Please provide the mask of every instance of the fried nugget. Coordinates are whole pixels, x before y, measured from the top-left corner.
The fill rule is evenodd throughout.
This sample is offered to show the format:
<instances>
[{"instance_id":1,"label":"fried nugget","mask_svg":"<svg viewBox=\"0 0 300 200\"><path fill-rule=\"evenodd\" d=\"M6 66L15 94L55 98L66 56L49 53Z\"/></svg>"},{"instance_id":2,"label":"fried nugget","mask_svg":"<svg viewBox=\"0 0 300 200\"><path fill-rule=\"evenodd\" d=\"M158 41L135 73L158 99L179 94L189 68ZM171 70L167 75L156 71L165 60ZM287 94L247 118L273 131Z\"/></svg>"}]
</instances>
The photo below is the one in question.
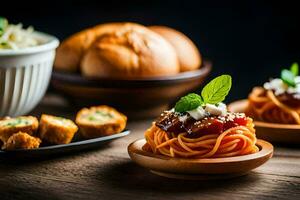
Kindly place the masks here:
<instances>
[{"instance_id":1,"label":"fried nugget","mask_svg":"<svg viewBox=\"0 0 300 200\"><path fill-rule=\"evenodd\" d=\"M59 117L43 114L41 117L40 122L40 126L39 133L40 137L42 140L52 144L66 144L70 143L75 133L77 132L78 128L73 121L65 118Z\"/></svg>"},{"instance_id":2,"label":"fried nugget","mask_svg":"<svg viewBox=\"0 0 300 200\"><path fill-rule=\"evenodd\" d=\"M93 138L110 135L118 133L124 130L126 126L127 118L125 115L119 112L113 108L108 106L103 105L89 108L84 108L80 110L77 114L76 119L76 123L80 128L80 135L84 138Z\"/></svg>"},{"instance_id":3,"label":"fried nugget","mask_svg":"<svg viewBox=\"0 0 300 200\"><path fill-rule=\"evenodd\" d=\"M38 148L41 142L40 138L34 137L24 132L18 132L9 137L2 147L2 149L6 150L25 149L31 149Z\"/></svg>"},{"instance_id":4,"label":"fried nugget","mask_svg":"<svg viewBox=\"0 0 300 200\"><path fill-rule=\"evenodd\" d=\"M19 131L27 133L30 135L34 135L38 128L38 121L36 117L30 116L19 116L21 117L11 118L7 118L0 120L0 139L3 143L7 143L6 142L10 136L11 136L15 133L19 132Z\"/></svg>"}]
</instances>

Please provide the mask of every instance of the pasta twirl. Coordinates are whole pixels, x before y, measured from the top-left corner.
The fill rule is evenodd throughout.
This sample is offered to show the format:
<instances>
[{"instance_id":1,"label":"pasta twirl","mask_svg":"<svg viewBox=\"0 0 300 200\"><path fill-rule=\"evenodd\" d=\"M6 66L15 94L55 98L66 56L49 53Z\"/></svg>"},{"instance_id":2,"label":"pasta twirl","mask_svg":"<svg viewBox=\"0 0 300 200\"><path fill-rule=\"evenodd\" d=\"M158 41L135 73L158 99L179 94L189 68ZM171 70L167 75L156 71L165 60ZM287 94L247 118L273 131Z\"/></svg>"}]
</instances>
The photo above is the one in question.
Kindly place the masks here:
<instances>
[{"instance_id":1,"label":"pasta twirl","mask_svg":"<svg viewBox=\"0 0 300 200\"><path fill-rule=\"evenodd\" d=\"M287 124L300 124L300 107L292 107L286 104L285 101L284 96L276 96L273 91L269 90L265 90L264 88L260 87L256 87L250 94L248 100L249 104L247 109L246 114L258 120L268 122Z\"/></svg>"},{"instance_id":2,"label":"pasta twirl","mask_svg":"<svg viewBox=\"0 0 300 200\"><path fill-rule=\"evenodd\" d=\"M145 137L147 142L143 148L145 151L149 151L158 154L165 155L171 157L196 158L206 158L227 157L243 155L254 153L259 150L256 145L256 138L255 133L254 126L251 119L248 119L248 122L246 126L238 126L230 128L226 130L220 134L199 134L199 137L194 137L192 138L188 137L188 133L184 132L177 135L173 134L169 134L158 127L154 124L145 132Z\"/></svg>"}]
</instances>

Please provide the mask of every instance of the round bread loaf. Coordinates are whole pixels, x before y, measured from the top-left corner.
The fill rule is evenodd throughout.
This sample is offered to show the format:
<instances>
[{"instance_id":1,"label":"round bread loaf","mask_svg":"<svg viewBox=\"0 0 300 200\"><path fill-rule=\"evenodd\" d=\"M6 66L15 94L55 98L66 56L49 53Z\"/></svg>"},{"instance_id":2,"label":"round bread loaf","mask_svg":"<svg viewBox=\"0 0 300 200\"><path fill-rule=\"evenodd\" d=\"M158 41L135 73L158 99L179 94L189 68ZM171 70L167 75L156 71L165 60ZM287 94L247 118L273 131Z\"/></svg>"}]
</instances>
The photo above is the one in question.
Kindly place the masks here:
<instances>
[{"instance_id":1,"label":"round bread loaf","mask_svg":"<svg viewBox=\"0 0 300 200\"><path fill-rule=\"evenodd\" d=\"M120 25L124 23L106 23L108 24L103 24L87 29L86 29L75 34L64 40L61 44L57 49L56 54L54 65L55 69L63 71L72 72L76 72L79 68L80 62L84 53L90 46L98 36L107 32L112 31L118 27Z\"/></svg>"},{"instance_id":2,"label":"round bread loaf","mask_svg":"<svg viewBox=\"0 0 300 200\"><path fill-rule=\"evenodd\" d=\"M131 24L124 24L114 30L101 35L97 39L86 52L83 57L81 63L81 71L84 76L89 77L123 77L127 78L159 76L176 74L180 71L178 59L175 50L170 43L166 41L163 37L156 33L141 25Z\"/></svg>"},{"instance_id":3,"label":"round bread loaf","mask_svg":"<svg viewBox=\"0 0 300 200\"><path fill-rule=\"evenodd\" d=\"M163 37L175 48L178 58L180 65L180 70L181 72L194 70L200 67L202 63L202 61L200 53L194 43L186 36L182 33L178 31L168 27L162 26L150 26L149 28L153 31L159 34Z\"/></svg>"}]
</instances>

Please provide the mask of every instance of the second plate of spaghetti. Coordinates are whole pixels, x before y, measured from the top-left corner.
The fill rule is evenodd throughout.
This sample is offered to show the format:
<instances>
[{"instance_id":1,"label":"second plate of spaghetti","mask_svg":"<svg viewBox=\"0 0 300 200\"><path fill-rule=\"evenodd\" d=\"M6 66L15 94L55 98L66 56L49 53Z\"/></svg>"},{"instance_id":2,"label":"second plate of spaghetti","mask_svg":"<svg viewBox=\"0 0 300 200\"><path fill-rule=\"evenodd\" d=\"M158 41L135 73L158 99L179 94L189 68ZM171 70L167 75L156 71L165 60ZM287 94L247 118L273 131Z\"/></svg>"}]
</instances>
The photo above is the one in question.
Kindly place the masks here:
<instances>
[{"instance_id":1,"label":"second plate of spaghetti","mask_svg":"<svg viewBox=\"0 0 300 200\"><path fill-rule=\"evenodd\" d=\"M205 86L200 95L193 93L187 95L181 98L176 104L174 108L163 112L145 133L145 139L139 140L129 145L128 150L130 156L136 163L149 169L156 174L173 178L196 179L205 179L226 178L241 175L259 166L268 160L272 156L273 148L270 143L256 139L255 129L251 118L246 117L245 113L229 112L223 102L231 87L231 77L228 75L223 75L214 79Z\"/></svg>"},{"instance_id":2,"label":"second plate of spaghetti","mask_svg":"<svg viewBox=\"0 0 300 200\"><path fill-rule=\"evenodd\" d=\"M272 142L288 144L300 144L300 125L296 124L288 124L276 123L266 122L258 120L254 120L255 127L256 131L256 134L258 138L266 140ZM231 103L228 105L228 109L233 112L245 112L249 106L249 101L246 99L242 99L244 100L239 100Z\"/></svg>"},{"instance_id":3,"label":"second plate of spaghetti","mask_svg":"<svg viewBox=\"0 0 300 200\"><path fill-rule=\"evenodd\" d=\"M300 76L298 76L298 64L294 63L289 69L282 69L280 78L272 78L261 87L254 87L247 100L241 100L230 104L228 109L234 112L245 112L249 116L253 118L256 126L258 138L265 139L269 141L281 143L289 143L300 144Z\"/></svg>"}]
</instances>

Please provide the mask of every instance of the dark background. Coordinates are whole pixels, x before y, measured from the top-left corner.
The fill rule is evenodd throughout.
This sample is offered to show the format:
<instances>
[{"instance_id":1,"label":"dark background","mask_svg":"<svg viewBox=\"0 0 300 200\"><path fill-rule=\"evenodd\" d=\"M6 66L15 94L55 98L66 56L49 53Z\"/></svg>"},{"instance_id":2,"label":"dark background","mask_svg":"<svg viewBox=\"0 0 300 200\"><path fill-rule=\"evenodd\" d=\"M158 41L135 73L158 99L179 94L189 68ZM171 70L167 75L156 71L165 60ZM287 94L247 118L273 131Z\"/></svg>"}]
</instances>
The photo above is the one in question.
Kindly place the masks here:
<instances>
[{"instance_id":1,"label":"dark background","mask_svg":"<svg viewBox=\"0 0 300 200\"><path fill-rule=\"evenodd\" d=\"M6 1L5 9L2 8L0 14L7 17L13 23L21 22L25 25L33 25L35 29L55 35L61 40L75 32L87 27L100 23L116 21L131 21L149 25L160 24L175 28L183 32L193 40L199 48L203 56L213 61L214 67L211 76L227 73L232 75L234 80L234 86L228 99L229 101L234 99L245 98L253 86L261 84L270 78L279 76L281 68L288 67L292 62L299 61L300 50L299 46L300 28L300 17L298 5L290 1L268 2L256 0L250 1L193 1L189 0L175 1L160 1L126 0L122 1L110 0L93 2L91 1L41 1L37 2L29 1L22 2L12 1Z\"/></svg>"}]
</instances>

